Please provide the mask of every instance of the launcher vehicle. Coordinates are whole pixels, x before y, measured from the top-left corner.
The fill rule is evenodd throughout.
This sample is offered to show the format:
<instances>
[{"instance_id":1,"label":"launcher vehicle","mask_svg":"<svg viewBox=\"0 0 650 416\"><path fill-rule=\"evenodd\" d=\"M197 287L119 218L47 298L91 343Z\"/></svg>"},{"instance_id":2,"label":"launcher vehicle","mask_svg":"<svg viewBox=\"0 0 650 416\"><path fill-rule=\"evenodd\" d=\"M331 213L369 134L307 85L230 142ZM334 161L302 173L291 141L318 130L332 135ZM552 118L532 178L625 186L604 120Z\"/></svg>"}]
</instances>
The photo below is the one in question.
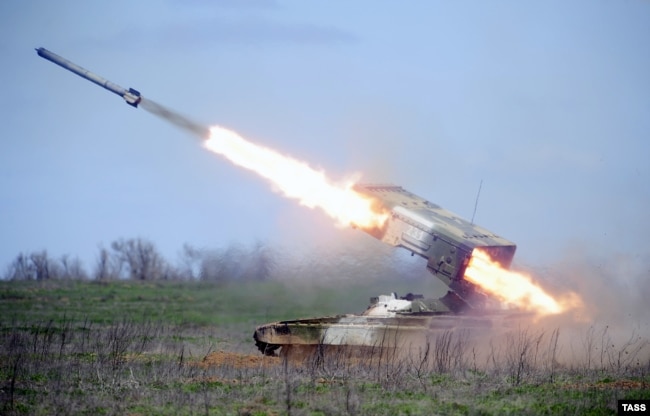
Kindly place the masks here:
<instances>
[{"instance_id":1,"label":"launcher vehicle","mask_svg":"<svg viewBox=\"0 0 650 416\"><path fill-rule=\"evenodd\" d=\"M357 185L356 190L375 199L389 215L389 220L380 228L362 230L378 239L395 247L402 247L426 259L428 270L447 285L449 289L445 295L439 298L426 298L420 295L409 294L399 298L395 293L373 297L367 309L361 315L347 315L276 322L256 327L254 339L259 350L266 355L274 355L279 348L284 354L293 349L309 350L318 346L379 347L402 347L404 343L417 343L432 332L459 329L488 329L494 326L508 325L509 320L516 315L502 309L499 302L484 293L476 285L464 279L465 271L474 250L481 249L504 268L510 267L516 248L515 244L485 229L467 221L433 203L413 194L398 186L374 185Z\"/></svg>"}]
</instances>

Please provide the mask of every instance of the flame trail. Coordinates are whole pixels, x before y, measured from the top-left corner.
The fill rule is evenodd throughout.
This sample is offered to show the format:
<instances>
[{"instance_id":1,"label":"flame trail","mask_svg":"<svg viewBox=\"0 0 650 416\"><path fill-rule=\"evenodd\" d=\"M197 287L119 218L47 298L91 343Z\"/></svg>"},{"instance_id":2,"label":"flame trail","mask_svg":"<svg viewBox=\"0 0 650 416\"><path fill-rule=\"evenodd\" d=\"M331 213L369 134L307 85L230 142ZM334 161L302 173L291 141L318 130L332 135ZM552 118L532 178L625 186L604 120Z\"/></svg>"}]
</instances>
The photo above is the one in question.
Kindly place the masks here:
<instances>
[{"instance_id":1,"label":"flame trail","mask_svg":"<svg viewBox=\"0 0 650 416\"><path fill-rule=\"evenodd\" d=\"M350 179L340 183L336 183L326 177L324 173L313 169L305 163L279 153L271 149L263 147L247 141L236 133L227 129L217 126L209 129L180 114L157 103L143 98L140 105L146 110L194 134L203 139L208 139L204 143L206 148L229 159L234 164L255 172L268 180L287 197L298 200L300 204L312 208L320 208L342 226L357 226L363 228L381 227L388 218L388 214L375 206L373 199L356 192L352 187L355 181Z\"/></svg>"},{"instance_id":2,"label":"flame trail","mask_svg":"<svg viewBox=\"0 0 650 416\"><path fill-rule=\"evenodd\" d=\"M475 249L465 272L465 279L475 284L506 303L544 315L558 314L582 305L580 298L574 293L570 293L561 299L556 299L535 283L531 277L525 274L504 269L500 264L492 260L487 253L479 249Z\"/></svg>"},{"instance_id":3,"label":"flame trail","mask_svg":"<svg viewBox=\"0 0 650 416\"><path fill-rule=\"evenodd\" d=\"M318 207L331 217L337 220L340 225L346 226L350 225L364 228L381 227L389 216L384 212L378 212L373 205L373 200L353 190L354 180L347 180L343 183L336 183L331 180L321 171L314 170L305 163L279 153L271 149L263 147L247 141L236 133L224 128L216 126L210 129L210 137L205 143L206 148L229 159L234 164L253 171L268 180L287 197L298 200L300 204L312 208Z\"/></svg>"}]
</instances>

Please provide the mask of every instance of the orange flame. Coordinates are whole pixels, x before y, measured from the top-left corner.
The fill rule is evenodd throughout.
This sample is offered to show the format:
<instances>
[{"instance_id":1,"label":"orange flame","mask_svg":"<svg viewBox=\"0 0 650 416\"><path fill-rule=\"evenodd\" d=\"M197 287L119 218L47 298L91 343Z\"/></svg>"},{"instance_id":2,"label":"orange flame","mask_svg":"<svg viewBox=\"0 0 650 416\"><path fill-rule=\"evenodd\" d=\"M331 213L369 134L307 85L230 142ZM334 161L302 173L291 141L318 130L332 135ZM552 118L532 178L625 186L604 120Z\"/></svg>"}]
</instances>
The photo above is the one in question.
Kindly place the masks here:
<instances>
[{"instance_id":1,"label":"orange flame","mask_svg":"<svg viewBox=\"0 0 650 416\"><path fill-rule=\"evenodd\" d=\"M364 228L381 227L388 217L386 212L377 212L373 207L373 200L351 189L355 181L347 180L341 184L335 183L326 177L324 172L315 170L305 163L279 153L271 149L266 148L247 141L236 133L227 129L215 126L210 129L210 138L205 142L205 146L211 151L224 156L236 165L250 170L271 181L274 186L286 196L298 200L300 204L312 208L318 207L330 216L338 221L340 225L350 225Z\"/></svg>"},{"instance_id":2,"label":"orange flame","mask_svg":"<svg viewBox=\"0 0 650 416\"><path fill-rule=\"evenodd\" d=\"M525 274L504 269L500 264L492 260L487 253L479 249L475 249L470 260L465 272L465 279L477 285L494 296L507 303L526 310L534 311L541 315L559 314L582 304L580 298L574 293L570 293L561 299L556 299L533 281L532 277Z\"/></svg>"}]
</instances>

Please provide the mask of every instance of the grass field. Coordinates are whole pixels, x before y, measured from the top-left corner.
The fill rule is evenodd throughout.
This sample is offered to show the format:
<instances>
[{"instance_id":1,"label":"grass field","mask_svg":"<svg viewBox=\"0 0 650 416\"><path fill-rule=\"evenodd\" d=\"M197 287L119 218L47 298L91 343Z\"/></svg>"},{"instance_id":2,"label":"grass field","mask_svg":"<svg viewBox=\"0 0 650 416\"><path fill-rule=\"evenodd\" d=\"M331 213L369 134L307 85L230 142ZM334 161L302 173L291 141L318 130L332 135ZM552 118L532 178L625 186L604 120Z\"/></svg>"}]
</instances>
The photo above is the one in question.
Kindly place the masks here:
<instances>
[{"instance_id":1,"label":"grass field","mask_svg":"<svg viewBox=\"0 0 650 416\"><path fill-rule=\"evenodd\" d=\"M53 281L45 282L0 282L0 414L51 415L55 414L284 415L368 414L372 415L487 414L615 414L617 399L650 399L650 367L646 341L634 340L625 345L597 348L606 338L593 332L580 343L588 350L588 361L564 362L557 357L557 332L537 333L520 328L507 336L505 346L492 350L488 360L476 360L474 347L452 338L432 340L430 353L406 357L386 357L381 360L350 358L339 354L301 361L262 356L255 348L251 335L256 325L278 320L362 311L369 296L391 290L419 290L404 282L344 283L314 287L303 283L260 282L219 284L195 282L97 282Z\"/></svg>"}]
</instances>

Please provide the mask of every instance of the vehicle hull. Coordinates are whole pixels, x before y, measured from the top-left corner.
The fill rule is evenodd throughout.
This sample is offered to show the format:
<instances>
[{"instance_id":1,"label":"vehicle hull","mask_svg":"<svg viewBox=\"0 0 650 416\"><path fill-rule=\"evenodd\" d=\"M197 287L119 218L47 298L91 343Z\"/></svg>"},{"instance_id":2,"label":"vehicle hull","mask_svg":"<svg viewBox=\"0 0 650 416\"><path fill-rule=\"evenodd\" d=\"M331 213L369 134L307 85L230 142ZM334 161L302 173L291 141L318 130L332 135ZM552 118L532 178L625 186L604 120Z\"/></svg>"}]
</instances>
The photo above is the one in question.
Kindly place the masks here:
<instances>
[{"instance_id":1,"label":"vehicle hull","mask_svg":"<svg viewBox=\"0 0 650 416\"><path fill-rule=\"evenodd\" d=\"M338 347L396 349L403 351L418 350L440 334L462 332L467 339L493 334L500 329L516 327L519 318L528 314L494 311L496 312L479 315L436 314L390 316L342 315L327 317L274 322L257 327L254 334L254 339L259 350L267 355L274 355L280 349L284 350L297 347L340 346Z\"/></svg>"}]
</instances>

